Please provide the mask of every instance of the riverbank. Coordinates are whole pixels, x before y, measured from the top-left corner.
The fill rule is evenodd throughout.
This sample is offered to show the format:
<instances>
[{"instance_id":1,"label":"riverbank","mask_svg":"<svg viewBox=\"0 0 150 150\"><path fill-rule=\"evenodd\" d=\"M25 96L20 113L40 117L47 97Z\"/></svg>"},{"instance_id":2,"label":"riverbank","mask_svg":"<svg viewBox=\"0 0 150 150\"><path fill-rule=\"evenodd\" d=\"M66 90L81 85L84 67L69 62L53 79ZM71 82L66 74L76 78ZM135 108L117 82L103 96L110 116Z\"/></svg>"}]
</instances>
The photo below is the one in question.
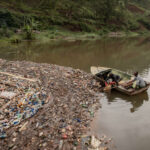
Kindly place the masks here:
<instances>
[{"instance_id":1,"label":"riverbank","mask_svg":"<svg viewBox=\"0 0 150 150\"><path fill-rule=\"evenodd\" d=\"M19 43L25 41L35 41L35 40L37 41L46 42L54 40L64 40L68 41L81 40L88 40L99 39L103 36L101 36L97 33L95 32L91 33L81 32L72 32L68 30L60 29L59 28L57 29L41 31L36 31L35 29L32 33L32 37L33 38L29 39L24 38L26 37L26 33L24 31L20 30L16 33L14 33L8 36L2 37L1 36L0 41L3 41L15 43Z\"/></svg>"},{"instance_id":2,"label":"riverbank","mask_svg":"<svg viewBox=\"0 0 150 150\"><path fill-rule=\"evenodd\" d=\"M76 70L68 67L63 67L55 65L43 64L39 64L25 61L19 62L12 61L0 60L1 79L4 83L5 76L7 76L8 82L14 82L13 84L16 84L18 89L28 86L30 90L35 88L42 92L46 97L41 99L43 99L42 106L37 109L36 113L32 113L32 115L23 119L19 117L20 121L19 123L9 124L13 118L13 113L15 110L11 107L15 107L19 116L24 112L29 104L27 103L21 103L21 107L16 98L6 106L4 110L1 107L1 130L3 127L5 133L2 137L1 133L0 145L0 149L37 149L46 149L50 150L59 149L68 150L73 148L79 150L82 146L82 136L87 133L90 127L90 123L94 116L95 111L100 108L101 93L99 93L99 83L94 80L91 74L88 74L80 70ZM35 110L36 102L31 108ZM35 84L28 83L35 81ZM12 78L16 78L15 82ZM22 87L18 87L21 83ZM11 112L7 111L11 108ZM6 117L4 121L3 115ZM22 93L23 90L18 90ZM4 72L8 74L3 75ZM29 100L33 103L32 99ZM27 117L28 112L26 112Z\"/></svg>"},{"instance_id":3,"label":"riverbank","mask_svg":"<svg viewBox=\"0 0 150 150\"><path fill-rule=\"evenodd\" d=\"M32 2L23 1L21 2L11 2L7 0L2 0L0 3L1 8L0 11L0 40L9 40L14 43L18 43L22 40L44 40L64 39L68 40L85 39L93 39L102 38L103 36L118 37L144 35L149 33L150 31L149 15L150 13L149 9L145 7L147 4L143 5L138 2L125 2L123 1L118 3L114 2L106 2L108 1L100 2L89 2L91 1L84 2L68 1L70 0L56 1L50 0L49 2L45 1L42 2L33 0ZM104 5L106 7L100 7Z\"/></svg>"},{"instance_id":4,"label":"riverbank","mask_svg":"<svg viewBox=\"0 0 150 150\"><path fill-rule=\"evenodd\" d=\"M20 43L24 41L34 41L47 42L55 40L73 41L80 40L96 40L104 38L111 38L115 37L119 38L126 37L132 37L145 36L145 37L149 36L149 32L147 31L140 32L122 31L113 32L109 31L100 31L88 33L89 32L73 32L66 30L60 29L61 28L57 29L41 31L38 31L34 30L32 34L32 39L26 39L25 36L26 38L25 32L21 30L16 30L18 31L14 32L7 36L4 36L0 38L0 42L7 42L16 43Z\"/></svg>"}]
</instances>

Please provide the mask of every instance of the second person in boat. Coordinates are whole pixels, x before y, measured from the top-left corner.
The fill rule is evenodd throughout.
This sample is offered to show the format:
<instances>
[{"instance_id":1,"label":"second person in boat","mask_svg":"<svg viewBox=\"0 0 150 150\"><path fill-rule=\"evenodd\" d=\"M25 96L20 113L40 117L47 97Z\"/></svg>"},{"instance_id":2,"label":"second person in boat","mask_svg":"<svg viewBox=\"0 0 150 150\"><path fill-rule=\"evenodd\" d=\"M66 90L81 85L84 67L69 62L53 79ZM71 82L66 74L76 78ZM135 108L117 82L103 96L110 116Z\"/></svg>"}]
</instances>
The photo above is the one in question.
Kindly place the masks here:
<instances>
[{"instance_id":1,"label":"second person in boat","mask_svg":"<svg viewBox=\"0 0 150 150\"><path fill-rule=\"evenodd\" d=\"M145 82L142 78L138 76L138 72L135 72L134 75L133 84L133 88L142 88L146 87L146 83Z\"/></svg>"},{"instance_id":2,"label":"second person in boat","mask_svg":"<svg viewBox=\"0 0 150 150\"><path fill-rule=\"evenodd\" d=\"M107 80L109 82L111 82L117 85L118 85L118 83L120 80L121 79L119 75L116 75L112 73L110 73Z\"/></svg>"}]
</instances>

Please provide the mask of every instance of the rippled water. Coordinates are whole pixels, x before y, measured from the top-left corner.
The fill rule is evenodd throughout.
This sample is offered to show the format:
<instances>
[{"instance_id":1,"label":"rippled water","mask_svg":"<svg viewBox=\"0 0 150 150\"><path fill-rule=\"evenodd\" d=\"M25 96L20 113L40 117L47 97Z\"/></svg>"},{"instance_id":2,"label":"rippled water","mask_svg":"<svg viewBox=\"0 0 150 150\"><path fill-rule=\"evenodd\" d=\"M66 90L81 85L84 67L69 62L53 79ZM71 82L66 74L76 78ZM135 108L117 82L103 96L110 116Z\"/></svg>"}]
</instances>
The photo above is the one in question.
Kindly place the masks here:
<instances>
[{"instance_id":1,"label":"rippled water","mask_svg":"<svg viewBox=\"0 0 150 150\"><path fill-rule=\"evenodd\" d=\"M106 39L94 41L76 41L72 42L62 41L52 41L48 43L32 42L33 43L25 42L18 45L13 44L0 44L0 58L4 58L10 60L28 60L36 62L50 63L77 68L79 68L88 72L90 71L90 66L97 65L111 67L115 68L131 73L135 71L139 71L140 75L146 79L146 80L150 81L150 38L136 38L120 39L117 38L113 39ZM105 95L101 101L102 107L98 112L94 121L92 124L93 133L100 134L104 133L113 138L117 150L150 150L150 103L149 99L150 95L150 88L147 92L131 97L123 95L117 92L112 92L111 95Z\"/></svg>"}]
</instances>

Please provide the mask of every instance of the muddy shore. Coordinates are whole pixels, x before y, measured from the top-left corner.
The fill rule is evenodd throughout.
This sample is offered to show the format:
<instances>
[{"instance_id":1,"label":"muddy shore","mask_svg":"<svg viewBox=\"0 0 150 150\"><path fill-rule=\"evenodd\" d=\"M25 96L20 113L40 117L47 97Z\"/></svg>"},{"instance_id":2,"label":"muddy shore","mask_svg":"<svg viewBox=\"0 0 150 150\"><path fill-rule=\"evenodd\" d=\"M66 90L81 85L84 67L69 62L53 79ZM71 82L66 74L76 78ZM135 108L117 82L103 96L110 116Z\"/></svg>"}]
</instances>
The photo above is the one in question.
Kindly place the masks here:
<instances>
[{"instance_id":1,"label":"muddy shore","mask_svg":"<svg viewBox=\"0 0 150 150\"><path fill-rule=\"evenodd\" d=\"M45 102L43 105L34 116L24 120L17 125L14 125L8 129L6 131L7 136L1 139L0 140L0 148L5 150L9 149L24 150L30 150L28 149L36 150L40 149L49 150L59 150L83 149L83 146L81 140L83 136L89 131L91 122L97 109L100 109L100 104L101 94L99 91L99 83L93 78L91 74L86 73L80 70L67 67L63 67L55 65L45 64L41 64L30 62L7 61L0 59L0 71L10 73L17 76L21 76L25 78L32 79L37 79L39 82L38 86L44 90L47 97Z\"/></svg>"}]
</instances>

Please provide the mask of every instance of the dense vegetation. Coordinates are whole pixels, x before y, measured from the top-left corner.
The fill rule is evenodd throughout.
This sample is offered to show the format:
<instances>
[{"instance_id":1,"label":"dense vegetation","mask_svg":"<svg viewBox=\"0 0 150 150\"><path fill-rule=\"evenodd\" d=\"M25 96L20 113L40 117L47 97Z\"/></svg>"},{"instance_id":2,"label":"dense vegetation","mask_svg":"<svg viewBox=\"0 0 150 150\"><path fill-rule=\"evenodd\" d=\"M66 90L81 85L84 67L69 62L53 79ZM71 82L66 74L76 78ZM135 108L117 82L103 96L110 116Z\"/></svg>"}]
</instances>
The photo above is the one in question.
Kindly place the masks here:
<instances>
[{"instance_id":1,"label":"dense vegetation","mask_svg":"<svg viewBox=\"0 0 150 150\"><path fill-rule=\"evenodd\" d=\"M136 4L145 8L150 9L150 0L130 0L130 1L135 3Z\"/></svg>"},{"instance_id":2,"label":"dense vegetation","mask_svg":"<svg viewBox=\"0 0 150 150\"><path fill-rule=\"evenodd\" d=\"M98 32L100 35L109 31L128 31L145 32L150 30L150 13L148 8L150 8L150 0L91 0L0 0L0 36L10 36L12 32L16 32L16 29L21 29L26 33L24 38L31 39L33 31L38 30L38 31L49 30L53 30L57 28L65 29L73 31Z\"/></svg>"}]
</instances>

